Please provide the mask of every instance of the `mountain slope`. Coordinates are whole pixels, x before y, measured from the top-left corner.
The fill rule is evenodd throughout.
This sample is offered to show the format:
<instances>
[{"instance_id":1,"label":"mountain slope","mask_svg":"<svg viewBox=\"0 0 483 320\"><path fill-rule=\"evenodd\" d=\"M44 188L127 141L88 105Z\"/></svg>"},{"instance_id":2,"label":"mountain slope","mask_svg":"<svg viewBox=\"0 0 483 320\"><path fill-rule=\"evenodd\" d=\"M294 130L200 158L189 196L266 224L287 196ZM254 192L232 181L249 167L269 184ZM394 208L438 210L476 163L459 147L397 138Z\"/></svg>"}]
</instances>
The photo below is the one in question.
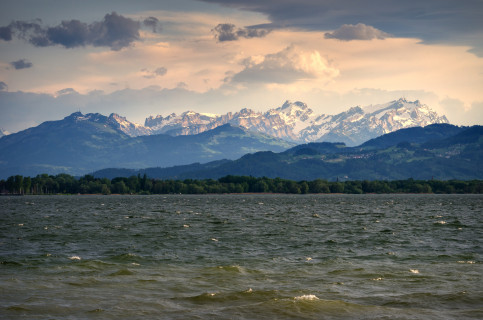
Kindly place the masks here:
<instances>
[{"instance_id":1,"label":"mountain slope","mask_svg":"<svg viewBox=\"0 0 483 320\"><path fill-rule=\"evenodd\" d=\"M447 124L434 124L424 127L414 127L401 129L378 137L370 140L362 144L360 147L366 149L376 148L378 149L390 147L404 142L413 143L427 143L425 142L440 140L451 137L465 130L465 128Z\"/></svg>"},{"instance_id":2,"label":"mountain slope","mask_svg":"<svg viewBox=\"0 0 483 320\"><path fill-rule=\"evenodd\" d=\"M110 156L119 144L121 145L132 139L124 133L109 126L107 117L97 114L90 114L85 116L80 113L75 113L61 120L45 122L38 126L17 133L2 137L0 141L0 176L15 174L32 175L40 173L58 173L62 172L76 174L84 172L94 167L110 165Z\"/></svg>"},{"instance_id":3,"label":"mountain slope","mask_svg":"<svg viewBox=\"0 0 483 320\"><path fill-rule=\"evenodd\" d=\"M18 174L32 176L41 173L55 174L64 173L75 175L82 175L102 168L115 167L140 168L154 166L171 166L196 162L207 162L226 158L235 159L245 154L262 150L283 151L294 144L265 135L226 125L197 135L185 136L155 135L131 137L123 132L117 122L113 122L112 118L97 114L87 114L75 113L61 120L46 122L36 127L0 138L0 178Z\"/></svg>"},{"instance_id":4,"label":"mountain slope","mask_svg":"<svg viewBox=\"0 0 483 320\"><path fill-rule=\"evenodd\" d=\"M383 147L381 143L368 142L368 146L378 146L378 148L347 147L341 144L321 143L312 143L295 147L280 153L268 152L259 152L246 155L236 160L217 163L198 164L172 168L150 168L142 171L153 178L174 179L197 178L218 178L228 175L240 175L275 178L277 177L295 180L313 180L319 178L334 181L338 179L349 180L395 180L412 178L417 179L429 179L433 178L442 180L457 179L483 179L483 127L476 126L459 130L452 125L421 128L425 132L423 141L418 135L397 132L392 134L390 138L377 139L387 144L391 140L394 144ZM403 136L404 140L392 138Z\"/></svg>"}]
</instances>

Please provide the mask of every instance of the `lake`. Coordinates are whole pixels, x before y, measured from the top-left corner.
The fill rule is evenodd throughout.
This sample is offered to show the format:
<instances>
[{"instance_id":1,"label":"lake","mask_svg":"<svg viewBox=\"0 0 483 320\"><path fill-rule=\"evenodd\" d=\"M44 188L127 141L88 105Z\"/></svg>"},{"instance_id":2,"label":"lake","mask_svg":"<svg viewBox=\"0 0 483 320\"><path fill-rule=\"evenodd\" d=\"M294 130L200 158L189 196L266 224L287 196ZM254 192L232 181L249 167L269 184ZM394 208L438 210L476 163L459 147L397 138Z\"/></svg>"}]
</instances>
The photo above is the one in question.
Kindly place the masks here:
<instances>
[{"instance_id":1,"label":"lake","mask_svg":"<svg viewBox=\"0 0 483 320\"><path fill-rule=\"evenodd\" d=\"M0 197L0 319L352 319L483 319L483 214L483 195L261 195L68 196L44 196Z\"/></svg>"}]
</instances>

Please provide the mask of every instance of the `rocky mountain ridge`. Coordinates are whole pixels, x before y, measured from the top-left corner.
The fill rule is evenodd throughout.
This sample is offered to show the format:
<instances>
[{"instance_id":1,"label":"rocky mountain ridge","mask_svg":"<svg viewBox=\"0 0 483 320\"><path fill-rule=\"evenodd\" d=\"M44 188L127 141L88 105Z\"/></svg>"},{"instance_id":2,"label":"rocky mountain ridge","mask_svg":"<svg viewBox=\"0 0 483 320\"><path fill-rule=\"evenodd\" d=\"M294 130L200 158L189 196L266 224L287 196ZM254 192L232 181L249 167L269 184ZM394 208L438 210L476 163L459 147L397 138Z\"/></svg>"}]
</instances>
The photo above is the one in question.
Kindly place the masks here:
<instances>
[{"instance_id":1,"label":"rocky mountain ridge","mask_svg":"<svg viewBox=\"0 0 483 320\"><path fill-rule=\"evenodd\" d=\"M405 128L428 125L438 123L449 123L446 117L439 115L429 107L417 100L412 102L403 98L383 104L362 107L353 107L348 110L335 115L317 114L304 103L299 101L293 102L287 101L280 107L272 109L262 113L246 108L234 113L230 112L222 115L205 114L187 110L179 115L173 113L165 117L159 115L146 118L144 125L133 124L117 114L111 114L110 118L122 131L131 136L138 136L156 134L168 134L173 136L197 134L215 128L224 124L230 124L243 127L251 131L263 133L295 143L322 142L343 142L350 146L354 146L381 135Z\"/></svg>"}]
</instances>

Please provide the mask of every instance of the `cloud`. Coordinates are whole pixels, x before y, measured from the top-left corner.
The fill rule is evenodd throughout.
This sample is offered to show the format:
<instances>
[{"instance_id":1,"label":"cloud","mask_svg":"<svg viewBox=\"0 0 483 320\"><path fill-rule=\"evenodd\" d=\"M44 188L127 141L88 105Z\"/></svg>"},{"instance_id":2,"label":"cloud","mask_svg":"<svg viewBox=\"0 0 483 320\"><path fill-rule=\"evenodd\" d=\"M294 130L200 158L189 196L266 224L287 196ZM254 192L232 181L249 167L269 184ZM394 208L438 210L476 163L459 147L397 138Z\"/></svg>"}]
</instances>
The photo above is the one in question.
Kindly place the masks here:
<instances>
[{"instance_id":1,"label":"cloud","mask_svg":"<svg viewBox=\"0 0 483 320\"><path fill-rule=\"evenodd\" d=\"M12 39L12 29L8 26L6 27L0 27L0 39L6 41L11 41Z\"/></svg>"},{"instance_id":2,"label":"cloud","mask_svg":"<svg viewBox=\"0 0 483 320\"><path fill-rule=\"evenodd\" d=\"M66 48L72 48L90 45L97 47L108 47L116 51L129 46L135 41L140 40L140 23L136 21L118 14L115 11L110 14L106 14L102 21L87 24L77 20L62 21L59 25L52 27L43 27L40 21L31 22L19 21L15 21L4 27L0 27L0 39L7 41L12 40L13 36L25 40L38 47L42 47L60 45Z\"/></svg>"},{"instance_id":3,"label":"cloud","mask_svg":"<svg viewBox=\"0 0 483 320\"><path fill-rule=\"evenodd\" d=\"M233 24L223 23L225 24L219 24L212 30L215 34L215 38L220 42L229 41L234 41L240 38L257 38L266 36L270 31L266 29L252 28L238 28Z\"/></svg>"},{"instance_id":4,"label":"cloud","mask_svg":"<svg viewBox=\"0 0 483 320\"><path fill-rule=\"evenodd\" d=\"M154 70L154 74L156 74L158 76L162 76L166 74L167 73L167 69L164 67L160 67Z\"/></svg>"},{"instance_id":5,"label":"cloud","mask_svg":"<svg viewBox=\"0 0 483 320\"><path fill-rule=\"evenodd\" d=\"M148 79L152 79L157 77L159 76L163 76L167 73L167 69L164 67L159 67L152 71L145 69L140 70L144 73L143 77Z\"/></svg>"},{"instance_id":6,"label":"cloud","mask_svg":"<svg viewBox=\"0 0 483 320\"><path fill-rule=\"evenodd\" d=\"M329 32L325 33L325 39L335 39L347 41L354 40L365 40L380 39L384 39L391 36L389 34L370 26L360 23L355 25L347 24L342 25L339 29L334 30L333 32Z\"/></svg>"},{"instance_id":7,"label":"cloud","mask_svg":"<svg viewBox=\"0 0 483 320\"><path fill-rule=\"evenodd\" d=\"M0 91L6 91L8 90L8 86L5 82L1 81L0 82Z\"/></svg>"},{"instance_id":8,"label":"cloud","mask_svg":"<svg viewBox=\"0 0 483 320\"><path fill-rule=\"evenodd\" d=\"M9 64L11 65L17 70L30 68L34 65L32 63L25 59L19 59L21 60L14 61Z\"/></svg>"},{"instance_id":9,"label":"cloud","mask_svg":"<svg viewBox=\"0 0 483 320\"><path fill-rule=\"evenodd\" d=\"M143 25L147 27L152 28L153 33L156 33L160 27L158 27L159 23L159 20L155 17L149 17L145 19L144 18Z\"/></svg>"},{"instance_id":10,"label":"cloud","mask_svg":"<svg viewBox=\"0 0 483 320\"><path fill-rule=\"evenodd\" d=\"M248 82L279 83L277 84L291 83L299 80L314 79L330 79L337 76L339 72L338 70L329 66L327 61L321 57L318 51L308 52L299 50L292 45L277 53L273 54L269 54L262 57L251 57L243 61L245 68L240 72L233 76L232 81L237 82Z\"/></svg>"},{"instance_id":11,"label":"cloud","mask_svg":"<svg viewBox=\"0 0 483 320\"><path fill-rule=\"evenodd\" d=\"M73 94L77 94L79 93L72 88L65 88L63 89L62 89L56 92L56 94L57 96Z\"/></svg>"},{"instance_id":12,"label":"cloud","mask_svg":"<svg viewBox=\"0 0 483 320\"><path fill-rule=\"evenodd\" d=\"M205 2L214 3L233 8L264 14L271 21L270 28L301 28L305 30L317 30L322 31L333 30L344 24L356 23L360 22L388 32L397 37L408 37L421 39L427 43L442 43L456 45L468 45L474 48L471 52L482 55L483 49L483 43L480 36L483 31L483 23L481 17L483 10L483 0L464 0L460 1L448 0L408 0L404 1L396 0L367 0L363 1L355 0L334 1L330 0L272 0L258 1L236 0L199 0Z\"/></svg>"}]
</instances>

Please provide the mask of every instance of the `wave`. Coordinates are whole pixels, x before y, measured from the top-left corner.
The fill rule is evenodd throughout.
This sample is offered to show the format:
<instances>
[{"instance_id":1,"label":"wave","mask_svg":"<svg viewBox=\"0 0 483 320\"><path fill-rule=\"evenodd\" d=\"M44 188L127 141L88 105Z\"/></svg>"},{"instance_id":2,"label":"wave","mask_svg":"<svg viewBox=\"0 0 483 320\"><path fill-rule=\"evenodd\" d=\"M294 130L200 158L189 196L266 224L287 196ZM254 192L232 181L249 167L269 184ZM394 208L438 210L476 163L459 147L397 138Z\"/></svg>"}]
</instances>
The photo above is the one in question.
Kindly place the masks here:
<instances>
[{"instance_id":1,"label":"wave","mask_svg":"<svg viewBox=\"0 0 483 320\"><path fill-rule=\"evenodd\" d=\"M306 295L298 296L294 297L294 300L306 300L310 301L315 300L321 300L318 297L312 294L308 294L310 295Z\"/></svg>"}]
</instances>

